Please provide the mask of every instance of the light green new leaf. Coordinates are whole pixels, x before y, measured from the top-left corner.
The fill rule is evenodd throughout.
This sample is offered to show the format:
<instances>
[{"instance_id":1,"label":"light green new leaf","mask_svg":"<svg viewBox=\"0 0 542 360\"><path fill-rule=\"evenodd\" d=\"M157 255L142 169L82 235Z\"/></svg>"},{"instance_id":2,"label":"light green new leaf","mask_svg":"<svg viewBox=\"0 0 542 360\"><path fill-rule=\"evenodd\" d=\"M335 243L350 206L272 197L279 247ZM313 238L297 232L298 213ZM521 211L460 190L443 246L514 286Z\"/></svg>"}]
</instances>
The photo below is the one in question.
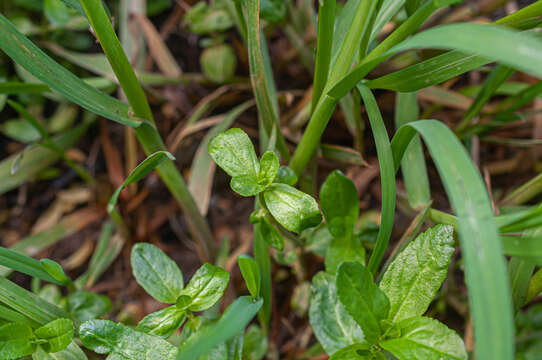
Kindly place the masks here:
<instances>
[{"instance_id":1,"label":"light green new leaf","mask_svg":"<svg viewBox=\"0 0 542 360\"><path fill-rule=\"evenodd\" d=\"M99 354L109 354L110 359L143 360L174 360L177 354L177 348L165 340L158 337L146 334L135 330L120 323L115 323L108 320L91 320L82 324L79 330L80 337L82 342L85 347Z\"/></svg>"},{"instance_id":2,"label":"light green new leaf","mask_svg":"<svg viewBox=\"0 0 542 360\"><path fill-rule=\"evenodd\" d=\"M279 160L277 156L274 152L270 151L266 151L262 156L260 160L260 170L258 176L260 184L267 186L271 184L274 180L277 175L280 165Z\"/></svg>"},{"instance_id":3,"label":"light green new leaf","mask_svg":"<svg viewBox=\"0 0 542 360\"><path fill-rule=\"evenodd\" d=\"M242 175L238 176L233 176L230 182L230 187L237 193L242 196L248 197L257 195L258 194L265 190L265 186L259 183L258 179L252 175Z\"/></svg>"},{"instance_id":4,"label":"light green new leaf","mask_svg":"<svg viewBox=\"0 0 542 360\"><path fill-rule=\"evenodd\" d=\"M140 180L162 163L168 159L175 160L175 157L167 151L157 151L146 158L139 164L133 169L121 186L118 187L113 194L110 199L107 206L108 211L113 212L119 197L121 191L127 186Z\"/></svg>"},{"instance_id":5,"label":"light green new leaf","mask_svg":"<svg viewBox=\"0 0 542 360\"><path fill-rule=\"evenodd\" d=\"M252 176L257 180L260 167L253 145L248 136L244 131L238 128L232 128L215 136L210 142L209 147L209 153L218 166L222 168L227 174L233 177L247 175Z\"/></svg>"},{"instance_id":6,"label":"light green new leaf","mask_svg":"<svg viewBox=\"0 0 542 360\"><path fill-rule=\"evenodd\" d=\"M370 350L370 345L366 344L353 344L338 351L331 356L328 360L371 360L375 359L372 354Z\"/></svg>"},{"instance_id":7,"label":"light green new leaf","mask_svg":"<svg viewBox=\"0 0 542 360\"><path fill-rule=\"evenodd\" d=\"M354 225L359 215L359 203L358 194L356 189L354 183L338 170L335 170L328 176L322 185L319 195L323 214L324 214L329 230L334 237L347 236L353 232Z\"/></svg>"},{"instance_id":8,"label":"light green new leaf","mask_svg":"<svg viewBox=\"0 0 542 360\"><path fill-rule=\"evenodd\" d=\"M65 349L72 341L74 334L74 326L72 321L68 319L57 319L35 330L34 333L38 339L48 341L45 343L40 345L47 353L54 353Z\"/></svg>"},{"instance_id":9,"label":"light green new leaf","mask_svg":"<svg viewBox=\"0 0 542 360\"><path fill-rule=\"evenodd\" d=\"M215 304L222 296L228 284L230 276L228 272L216 266L206 263L199 268L186 287L180 294L191 298L191 302L189 308L192 311L202 311L206 310Z\"/></svg>"},{"instance_id":10,"label":"light green new leaf","mask_svg":"<svg viewBox=\"0 0 542 360\"><path fill-rule=\"evenodd\" d=\"M256 300L251 297L246 296L239 298L229 306L217 322L211 326L205 327L201 329L194 335L189 338L179 349L179 354L176 360L195 360L216 346L232 338L242 332L247 324L251 321L263 304L263 299Z\"/></svg>"},{"instance_id":11,"label":"light green new leaf","mask_svg":"<svg viewBox=\"0 0 542 360\"><path fill-rule=\"evenodd\" d=\"M70 294L67 298L67 309L74 319L79 323L81 323L88 320L95 319L108 313L112 308L111 300L106 296L93 293L86 291L79 290Z\"/></svg>"},{"instance_id":12,"label":"light green new leaf","mask_svg":"<svg viewBox=\"0 0 542 360\"><path fill-rule=\"evenodd\" d=\"M312 290L309 308L309 321L316 337L325 350L330 355L345 347L353 344L362 342L364 339L363 334L359 326L355 321L353 317L349 315L340 301L337 296L335 281L333 276L324 272L320 272L312 278Z\"/></svg>"},{"instance_id":13,"label":"light green new leaf","mask_svg":"<svg viewBox=\"0 0 542 360\"><path fill-rule=\"evenodd\" d=\"M147 293L160 302L171 304L175 304L183 289L183 277L181 271L174 261L170 258L161 250L152 244L144 243L138 243L132 248L131 257L131 264L135 278L140 285L144 288Z\"/></svg>"},{"instance_id":14,"label":"light green new leaf","mask_svg":"<svg viewBox=\"0 0 542 360\"><path fill-rule=\"evenodd\" d=\"M390 265L383 277L379 287L387 296L390 301L389 319L396 322L415 316L420 316L424 314L437 292L446 277L449 263L454 250L453 227L446 225L438 225L421 234L402 251Z\"/></svg>"},{"instance_id":15,"label":"light green new leaf","mask_svg":"<svg viewBox=\"0 0 542 360\"><path fill-rule=\"evenodd\" d=\"M261 276L259 266L254 259L247 255L242 254L238 258L238 264L248 289L253 298L257 298L260 296L261 282Z\"/></svg>"},{"instance_id":16,"label":"light green new leaf","mask_svg":"<svg viewBox=\"0 0 542 360\"><path fill-rule=\"evenodd\" d=\"M378 342L382 333L380 322L387 318L390 307L390 303L386 296L376 285L373 281L372 275L367 268L356 262L346 262L341 265L338 270L336 279L337 295L340 301L346 310L356 321L360 326L362 330L366 341L373 345Z\"/></svg>"},{"instance_id":17,"label":"light green new leaf","mask_svg":"<svg viewBox=\"0 0 542 360\"><path fill-rule=\"evenodd\" d=\"M287 229L294 232L299 233L308 228L316 226L320 223L322 218L316 200L309 195L302 192L286 184L274 183L269 186L263 194L265 205L275 219L283 226Z\"/></svg>"},{"instance_id":18,"label":"light green new leaf","mask_svg":"<svg viewBox=\"0 0 542 360\"><path fill-rule=\"evenodd\" d=\"M128 126L138 126L142 122L131 117L129 106L97 90L80 79L57 63L17 30L9 20L0 14L0 48L19 65L71 101L92 112Z\"/></svg>"},{"instance_id":19,"label":"light green new leaf","mask_svg":"<svg viewBox=\"0 0 542 360\"><path fill-rule=\"evenodd\" d=\"M155 335L166 339L170 337L174 332L180 328L186 319L186 312L177 308L176 306L170 306L147 315L137 324L136 330L152 335Z\"/></svg>"},{"instance_id":20,"label":"light green new leaf","mask_svg":"<svg viewBox=\"0 0 542 360\"><path fill-rule=\"evenodd\" d=\"M443 324L434 319L423 317L414 317L402 321L396 324L396 328L400 331L401 335L399 338L392 339L380 342L380 346L394 355L400 360L465 360L468 358L463 341L456 333L448 328Z\"/></svg>"},{"instance_id":21,"label":"light green new leaf","mask_svg":"<svg viewBox=\"0 0 542 360\"><path fill-rule=\"evenodd\" d=\"M31 342L33 335L31 327L29 325L20 323L10 323L0 327L0 359L7 360L16 360L25 356L31 355L36 350L36 345Z\"/></svg>"}]
</instances>

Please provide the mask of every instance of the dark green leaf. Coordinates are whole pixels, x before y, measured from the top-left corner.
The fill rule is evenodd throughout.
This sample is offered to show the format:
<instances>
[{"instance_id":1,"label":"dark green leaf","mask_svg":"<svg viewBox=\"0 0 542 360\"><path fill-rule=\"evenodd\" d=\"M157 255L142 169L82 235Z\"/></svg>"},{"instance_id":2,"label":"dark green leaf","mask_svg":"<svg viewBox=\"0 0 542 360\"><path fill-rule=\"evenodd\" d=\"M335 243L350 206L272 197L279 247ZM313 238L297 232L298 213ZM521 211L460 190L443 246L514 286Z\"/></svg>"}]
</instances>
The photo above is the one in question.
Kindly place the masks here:
<instances>
[{"instance_id":1,"label":"dark green leaf","mask_svg":"<svg viewBox=\"0 0 542 360\"><path fill-rule=\"evenodd\" d=\"M238 258L238 264L248 289L253 298L259 298L260 294L261 284L261 276L259 266L250 256L242 254Z\"/></svg>"},{"instance_id":2,"label":"dark green leaf","mask_svg":"<svg viewBox=\"0 0 542 360\"><path fill-rule=\"evenodd\" d=\"M320 200L323 214L324 214L329 230L334 237L347 236L353 232L354 225L359 215L359 205L358 194L356 189L354 183L338 170L331 173L326 179L321 188L320 193Z\"/></svg>"},{"instance_id":3,"label":"dark green leaf","mask_svg":"<svg viewBox=\"0 0 542 360\"><path fill-rule=\"evenodd\" d=\"M285 0L260 0L260 14L261 18L271 22L280 22L285 17L287 8Z\"/></svg>"},{"instance_id":4,"label":"dark green leaf","mask_svg":"<svg viewBox=\"0 0 542 360\"><path fill-rule=\"evenodd\" d=\"M106 296L80 290L70 294L67 298L67 302L68 310L75 320L79 323L89 320L98 318L108 313L112 308L111 300Z\"/></svg>"},{"instance_id":5,"label":"dark green leaf","mask_svg":"<svg viewBox=\"0 0 542 360\"><path fill-rule=\"evenodd\" d=\"M111 359L142 360L175 360L178 349L165 340L158 337L146 334L135 330L120 323L115 323L108 320L91 320L82 324L79 330L81 341L85 347L99 354L109 354Z\"/></svg>"},{"instance_id":6,"label":"dark green leaf","mask_svg":"<svg viewBox=\"0 0 542 360\"><path fill-rule=\"evenodd\" d=\"M312 291L309 309L309 321L316 337L325 350L330 355L347 346L364 341L364 337L360 327L348 313L338 298L334 278L331 274L320 272L313 277L312 284Z\"/></svg>"},{"instance_id":7,"label":"dark green leaf","mask_svg":"<svg viewBox=\"0 0 542 360\"><path fill-rule=\"evenodd\" d=\"M226 341L215 347L205 355L201 356L198 360L242 360L242 352L243 348L244 338L242 332L240 334Z\"/></svg>"},{"instance_id":8,"label":"dark green leaf","mask_svg":"<svg viewBox=\"0 0 542 360\"><path fill-rule=\"evenodd\" d=\"M140 285L144 288L147 293L160 302L171 304L175 304L183 289L183 277L181 271L174 261L169 258L164 252L155 246L147 243L138 243L132 248L131 257L131 264L135 278Z\"/></svg>"},{"instance_id":9,"label":"dark green leaf","mask_svg":"<svg viewBox=\"0 0 542 360\"><path fill-rule=\"evenodd\" d=\"M466 360L468 357L462 339L453 331L448 328L443 324L434 319L423 317L416 317L404 320L396 324L396 328L400 331L401 337L383 341L378 345L390 352L400 360Z\"/></svg>"},{"instance_id":10,"label":"dark green leaf","mask_svg":"<svg viewBox=\"0 0 542 360\"><path fill-rule=\"evenodd\" d=\"M328 360L370 360L375 359L372 354L370 350L370 345L366 344L355 344L344 348L339 351L335 352Z\"/></svg>"},{"instance_id":11,"label":"dark green leaf","mask_svg":"<svg viewBox=\"0 0 542 360\"><path fill-rule=\"evenodd\" d=\"M215 136L210 142L209 147L209 153L218 166L222 168L226 173L233 177L246 175L253 176L257 181L259 170L259 163L253 145L248 136L245 132L238 128L232 128Z\"/></svg>"},{"instance_id":12,"label":"dark green leaf","mask_svg":"<svg viewBox=\"0 0 542 360\"><path fill-rule=\"evenodd\" d=\"M298 233L310 227L318 225L321 221L321 215L317 204L314 198L288 185L284 184L275 183L270 185L263 194L266 206L275 219L288 230Z\"/></svg>"},{"instance_id":13,"label":"dark green leaf","mask_svg":"<svg viewBox=\"0 0 542 360\"><path fill-rule=\"evenodd\" d=\"M438 225L421 234L402 251L390 265L384 275L380 284L380 288L387 296L390 302L390 308L389 317L394 323L411 317L423 315L427 309L447 275L449 263L454 250L453 227L446 225Z\"/></svg>"},{"instance_id":14,"label":"dark green leaf","mask_svg":"<svg viewBox=\"0 0 542 360\"><path fill-rule=\"evenodd\" d=\"M31 327L27 324L15 323L12 323L0 326L0 359L7 360L16 360L25 356L31 355L36 350L36 345L31 342L33 335Z\"/></svg>"},{"instance_id":15,"label":"dark green leaf","mask_svg":"<svg viewBox=\"0 0 542 360\"><path fill-rule=\"evenodd\" d=\"M191 298L191 302L189 308L192 311L202 311L206 310L215 304L222 296L228 284L230 276L228 272L216 266L206 263L196 272L186 287L180 294Z\"/></svg>"},{"instance_id":16,"label":"dark green leaf","mask_svg":"<svg viewBox=\"0 0 542 360\"><path fill-rule=\"evenodd\" d=\"M344 263L339 267L336 280L337 294L340 301L346 310L356 321L360 326L362 330L366 341L372 344L378 343L382 334L381 321L386 319L388 315L390 307L389 301L384 293L373 282L372 274L362 265L356 262Z\"/></svg>"},{"instance_id":17,"label":"dark green leaf","mask_svg":"<svg viewBox=\"0 0 542 360\"><path fill-rule=\"evenodd\" d=\"M48 353L54 353L65 349L72 341L74 334L74 326L72 321L68 319L57 319L39 328L34 331L36 337L41 340L46 340L47 342L39 345Z\"/></svg>"},{"instance_id":18,"label":"dark green leaf","mask_svg":"<svg viewBox=\"0 0 542 360\"><path fill-rule=\"evenodd\" d=\"M278 229L273 225L264 217L260 223L260 230L264 241L270 246L279 251L283 251L284 247L284 240L282 235Z\"/></svg>"},{"instance_id":19,"label":"dark green leaf","mask_svg":"<svg viewBox=\"0 0 542 360\"><path fill-rule=\"evenodd\" d=\"M244 330L245 326L251 321L261 307L264 299L256 300L249 296L239 298L229 306L219 320L211 326L200 329L197 333L189 338L179 349L179 354L176 360L195 360L216 346L232 338Z\"/></svg>"},{"instance_id":20,"label":"dark green leaf","mask_svg":"<svg viewBox=\"0 0 542 360\"><path fill-rule=\"evenodd\" d=\"M186 313L184 310L180 310L177 306L170 306L145 316L137 325L136 330L152 335L155 335L167 339L177 330L182 326L186 318Z\"/></svg>"},{"instance_id":21,"label":"dark green leaf","mask_svg":"<svg viewBox=\"0 0 542 360\"><path fill-rule=\"evenodd\" d=\"M64 26L68 22L70 15L66 6L61 0L44 0L44 13L46 17L52 25L59 26Z\"/></svg>"}]
</instances>

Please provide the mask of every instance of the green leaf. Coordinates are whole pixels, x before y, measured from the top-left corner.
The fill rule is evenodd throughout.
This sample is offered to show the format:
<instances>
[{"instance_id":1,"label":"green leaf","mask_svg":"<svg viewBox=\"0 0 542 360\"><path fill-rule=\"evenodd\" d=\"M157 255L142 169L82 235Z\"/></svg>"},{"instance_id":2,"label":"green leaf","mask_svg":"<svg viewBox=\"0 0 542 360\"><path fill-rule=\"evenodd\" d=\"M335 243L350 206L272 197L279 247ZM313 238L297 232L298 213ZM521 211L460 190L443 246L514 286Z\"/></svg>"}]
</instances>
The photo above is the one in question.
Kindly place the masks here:
<instances>
[{"instance_id":1,"label":"green leaf","mask_svg":"<svg viewBox=\"0 0 542 360\"><path fill-rule=\"evenodd\" d=\"M221 84L230 81L234 76L237 64L237 58L234 50L229 44L221 44L212 47L206 48L202 53L200 57L200 62L201 68L206 77L217 84Z\"/></svg>"},{"instance_id":2,"label":"green leaf","mask_svg":"<svg viewBox=\"0 0 542 360\"><path fill-rule=\"evenodd\" d=\"M389 319L396 322L415 316L420 316L424 314L447 275L449 262L454 251L453 227L448 225L438 225L421 234L402 251L390 265L385 273L379 286L389 299L390 303Z\"/></svg>"},{"instance_id":3,"label":"green leaf","mask_svg":"<svg viewBox=\"0 0 542 360\"><path fill-rule=\"evenodd\" d=\"M62 269L61 265L54 261L49 259L40 259L40 263L43 269L56 280L61 284L65 285L71 283L71 279L65 274L63 269Z\"/></svg>"},{"instance_id":4,"label":"green leaf","mask_svg":"<svg viewBox=\"0 0 542 360\"><path fill-rule=\"evenodd\" d=\"M345 347L356 343L363 342L364 338L362 331L352 316L347 312L337 296L335 281L333 276L324 272L320 272L312 278L312 290L309 307L309 321L316 337L325 350L330 355Z\"/></svg>"},{"instance_id":5,"label":"green leaf","mask_svg":"<svg viewBox=\"0 0 542 360\"><path fill-rule=\"evenodd\" d=\"M400 331L401 337L380 342L380 346L394 355L400 360L466 360L468 357L462 339L453 331L448 328L443 324L434 319L423 317L413 317L415 318L406 319L396 324L396 328Z\"/></svg>"},{"instance_id":6,"label":"green leaf","mask_svg":"<svg viewBox=\"0 0 542 360\"><path fill-rule=\"evenodd\" d=\"M230 186L234 191L240 195L245 197L254 196L260 193L265 190L265 186L259 183L258 179L252 175L242 175L238 176L233 176L230 182Z\"/></svg>"},{"instance_id":7,"label":"green leaf","mask_svg":"<svg viewBox=\"0 0 542 360\"><path fill-rule=\"evenodd\" d=\"M12 323L0 326L0 359L7 360L16 360L25 356L31 355L35 351L36 345L31 342L33 335L31 327L27 324L15 323Z\"/></svg>"},{"instance_id":8,"label":"green leaf","mask_svg":"<svg viewBox=\"0 0 542 360\"><path fill-rule=\"evenodd\" d=\"M366 344L353 344L338 351L333 354L329 359L330 360L370 360L375 359L372 354L370 350L370 345Z\"/></svg>"},{"instance_id":9,"label":"green leaf","mask_svg":"<svg viewBox=\"0 0 542 360\"><path fill-rule=\"evenodd\" d=\"M260 170L258 175L259 183L267 187L269 185L273 182L277 175L280 165L279 160L277 156L274 152L270 151L266 151L262 156L260 160Z\"/></svg>"},{"instance_id":10,"label":"green leaf","mask_svg":"<svg viewBox=\"0 0 542 360\"><path fill-rule=\"evenodd\" d=\"M285 18L286 14L287 6L285 0L260 0L260 14L261 18L273 23L279 22Z\"/></svg>"},{"instance_id":11,"label":"green leaf","mask_svg":"<svg viewBox=\"0 0 542 360\"><path fill-rule=\"evenodd\" d=\"M68 319L57 319L35 330L34 333L38 339L48 341L45 343L40 345L47 353L55 353L65 349L72 341L74 334L74 326L72 321Z\"/></svg>"},{"instance_id":12,"label":"green leaf","mask_svg":"<svg viewBox=\"0 0 542 360\"><path fill-rule=\"evenodd\" d=\"M322 185L319 196L323 214L324 214L329 230L334 237L346 236L353 233L354 225L359 215L359 205L358 194L356 189L354 183L338 170L335 170L328 176Z\"/></svg>"},{"instance_id":13,"label":"green leaf","mask_svg":"<svg viewBox=\"0 0 542 360\"><path fill-rule=\"evenodd\" d=\"M242 354L244 360L259 360L263 359L267 351L268 346L268 342L267 337L263 332L259 326L255 325L251 325L246 332L244 339Z\"/></svg>"},{"instance_id":14,"label":"green leaf","mask_svg":"<svg viewBox=\"0 0 542 360\"><path fill-rule=\"evenodd\" d=\"M15 251L0 247L0 265L5 266L9 268L40 279L46 281L61 285L63 284L48 273L43 267L41 262L37 260L19 253Z\"/></svg>"},{"instance_id":15,"label":"green leaf","mask_svg":"<svg viewBox=\"0 0 542 360\"><path fill-rule=\"evenodd\" d=\"M174 360L178 352L177 348L161 338L143 333L135 330L120 323L115 323L108 320L91 320L82 324L79 330L80 337L82 342L85 347L99 354L109 354L111 359L144 360Z\"/></svg>"},{"instance_id":16,"label":"green leaf","mask_svg":"<svg viewBox=\"0 0 542 360\"><path fill-rule=\"evenodd\" d=\"M208 309L216 303L222 296L228 284L230 276L228 272L216 266L206 263L199 268L186 287L180 294L191 298L191 303L188 310L195 311L203 311Z\"/></svg>"},{"instance_id":17,"label":"green leaf","mask_svg":"<svg viewBox=\"0 0 542 360\"><path fill-rule=\"evenodd\" d=\"M279 183L283 183L292 186L296 184L298 180L298 178L294 171L290 168L286 166L280 166L277 173L275 180L275 182Z\"/></svg>"},{"instance_id":18,"label":"green leaf","mask_svg":"<svg viewBox=\"0 0 542 360\"><path fill-rule=\"evenodd\" d=\"M138 243L132 248L131 257L131 264L135 278L140 285L144 288L147 293L160 302L171 304L175 304L183 289L183 277L181 271L174 261L170 258L161 250L152 244L144 243Z\"/></svg>"},{"instance_id":19,"label":"green leaf","mask_svg":"<svg viewBox=\"0 0 542 360\"><path fill-rule=\"evenodd\" d=\"M127 186L140 180L162 163L167 159L174 160L175 158L173 155L166 151L157 151L146 158L132 170L121 186L119 186L111 197L108 203L107 208L109 212L113 212L119 197L121 191Z\"/></svg>"},{"instance_id":20,"label":"green leaf","mask_svg":"<svg viewBox=\"0 0 542 360\"><path fill-rule=\"evenodd\" d=\"M65 349L59 352L53 353L48 353L40 346L38 346L32 357L33 360L87 360L87 356L85 354L76 343L72 341Z\"/></svg>"},{"instance_id":21,"label":"green leaf","mask_svg":"<svg viewBox=\"0 0 542 360\"><path fill-rule=\"evenodd\" d=\"M41 135L28 121L21 119L12 119L6 121L2 123L0 130L4 135L13 139L17 141L25 143L29 143L37 141L41 139Z\"/></svg>"},{"instance_id":22,"label":"green leaf","mask_svg":"<svg viewBox=\"0 0 542 360\"><path fill-rule=\"evenodd\" d=\"M152 335L154 335L168 339L174 332L180 328L186 319L186 312L177 308L176 306L170 306L145 316L137 325L136 330Z\"/></svg>"},{"instance_id":23,"label":"green leaf","mask_svg":"<svg viewBox=\"0 0 542 360\"><path fill-rule=\"evenodd\" d=\"M420 133L430 152L438 170L453 209L457 217L457 229L461 243L467 285L469 292L471 314L473 318L477 358L486 358L496 360L513 358L513 330L512 303L508 285L509 281L501 246L498 240L498 230L488 193L485 185L470 157L454 134L441 122L433 120L420 120L403 126L396 134L392 142L395 167L399 164L404 151L416 132Z\"/></svg>"},{"instance_id":24,"label":"green leaf","mask_svg":"<svg viewBox=\"0 0 542 360\"><path fill-rule=\"evenodd\" d=\"M261 284L261 276L259 266L250 256L242 254L238 258L238 264L248 289L253 298L259 298L260 294Z\"/></svg>"},{"instance_id":25,"label":"green leaf","mask_svg":"<svg viewBox=\"0 0 542 360\"><path fill-rule=\"evenodd\" d=\"M372 344L377 343L383 333L380 325L381 321L387 318L390 307L389 301L384 293L374 284L372 275L367 268L356 262L348 262L343 264L339 267L336 280L337 294L340 301L346 310L356 321L360 326L362 330L366 341Z\"/></svg>"},{"instance_id":26,"label":"green leaf","mask_svg":"<svg viewBox=\"0 0 542 360\"><path fill-rule=\"evenodd\" d=\"M334 237L326 251L325 258L325 263L326 271L331 274L335 274L337 271L341 263L346 262L357 262L363 265L366 265L366 254L365 249L359 239L351 233L346 235L338 237Z\"/></svg>"},{"instance_id":27,"label":"green leaf","mask_svg":"<svg viewBox=\"0 0 542 360\"><path fill-rule=\"evenodd\" d=\"M131 117L129 106L101 92L87 84L57 63L18 31L10 21L0 14L0 48L19 65L71 101L92 112L128 126L138 126L142 122Z\"/></svg>"},{"instance_id":28,"label":"green leaf","mask_svg":"<svg viewBox=\"0 0 542 360\"><path fill-rule=\"evenodd\" d=\"M263 299L256 300L251 297L246 296L239 298L229 306L217 322L211 326L205 327L201 329L180 346L177 360L195 360L216 346L232 338L244 330L245 326L251 321L263 304Z\"/></svg>"},{"instance_id":29,"label":"green leaf","mask_svg":"<svg viewBox=\"0 0 542 360\"><path fill-rule=\"evenodd\" d=\"M66 6L61 0L44 0L44 12L45 16L49 21L52 24L56 26L64 26L68 22L70 15Z\"/></svg>"},{"instance_id":30,"label":"green leaf","mask_svg":"<svg viewBox=\"0 0 542 360\"><path fill-rule=\"evenodd\" d=\"M205 355L201 356L198 360L243 360L242 349L243 351L244 338L242 332L240 334L222 343L215 347Z\"/></svg>"},{"instance_id":31,"label":"green leaf","mask_svg":"<svg viewBox=\"0 0 542 360\"><path fill-rule=\"evenodd\" d=\"M210 142L209 147L209 153L218 166L222 168L227 174L233 177L242 176L251 176L255 178L257 183L259 168L259 163L253 145L248 136L244 131L238 128L232 128L215 136Z\"/></svg>"},{"instance_id":32,"label":"green leaf","mask_svg":"<svg viewBox=\"0 0 542 360\"><path fill-rule=\"evenodd\" d=\"M283 251L284 247L284 240L282 235L276 227L270 223L268 219L264 217L260 222L260 227L261 235L266 243L270 246L279 251Z\"/></svg>"},{"instance_id":33,"label":"green leaf","mask_svg":"<svg viewBox=\"0 0 542 360\"><path fill-rule=\"evenodd\" d=\"M95 319L104 315L111 311L112 307L111 301L108 297L86 291L79 290L70 294L67 298L67 307L69 312L78 323L81 323L88 320Z\"/></svg>"},{"instance_id":34,"label":"green leaf","mask_svg":"<svg viewBox=\"0 0 542 360\"><path fill-rule=\"evenodd\" d=\"M283 226L287 229L294 232L299 233L308 228L316 226L320 223L322 218L317 204L314 198L288 185L284 184L274 183L269 186L263 194L265 201L265 205L275 219Z\"/></svg>"}]
</instances>

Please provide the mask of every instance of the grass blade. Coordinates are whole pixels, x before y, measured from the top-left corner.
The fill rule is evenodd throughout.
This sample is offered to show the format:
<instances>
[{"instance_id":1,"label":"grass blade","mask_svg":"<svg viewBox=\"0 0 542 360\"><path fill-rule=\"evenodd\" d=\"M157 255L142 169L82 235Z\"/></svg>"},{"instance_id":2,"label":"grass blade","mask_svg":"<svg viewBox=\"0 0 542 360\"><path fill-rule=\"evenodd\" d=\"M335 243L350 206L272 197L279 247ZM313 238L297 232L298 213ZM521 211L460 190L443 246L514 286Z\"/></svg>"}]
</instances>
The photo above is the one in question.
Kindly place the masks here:
<instances>
[{"instance_id":1,"label":"grass blade","mask_svg":"<svg viewBox=\"0 0 542 360\"><path fill-rule=\"evenodd\" d=\"M385 251L387 249L394 222L395 211L396 189L394 163L389 137L377 104L372 92L366 86L357 86L366 108L376 146L380 170L382 193L382 209L381 222L376 242L375 248L369 260L368 269L373 275L376 274Z\"/></svg>"},{"instance_id":2,"label":"grass blade","mask_svg":"<svg viewBox=\"0 0 542 360\"><path fill-rule=\"evenodd\" d=\"M0 247L0 265L1 265L16 271L21 272L30 276L59 285L63 285L63 282L58 281L54 278L47 272L43 268L40 261L11 250L7 249L3 247Z\"/></svg>"},{"instance_id":3,"label":"grass blade","mask_svg":"<svg viewBox=\"0 0 542 360\"><path fill-rule=\"evenodd\" d=\"M130 115L129 106L103 93L92 87L58 64L18 31L10 21L0 13L0 48L17 63L33 75L60 93L73 102L92 112L128 126L137 126L142 122Z\"/></svg>"},{"instance_id":4,"label":"grass blade","mask_svg":"<svg viewBox=\"0 0 542 360\"><path fill-rule=\"evenodd\" d=\"M427 145L438 170L452 206L457 216L458 230L465 263L466 281L468 287L476 341L476 357L481 359L508 360L514 358L514 326L512 312L512 304L502 248L498 240L498 232L487 190L481 177L464 148L452 132L441 122L433 120L422 120L404 125L391 140L396 169L410 141L418 131Z\"/></svg>"}]
</instances>

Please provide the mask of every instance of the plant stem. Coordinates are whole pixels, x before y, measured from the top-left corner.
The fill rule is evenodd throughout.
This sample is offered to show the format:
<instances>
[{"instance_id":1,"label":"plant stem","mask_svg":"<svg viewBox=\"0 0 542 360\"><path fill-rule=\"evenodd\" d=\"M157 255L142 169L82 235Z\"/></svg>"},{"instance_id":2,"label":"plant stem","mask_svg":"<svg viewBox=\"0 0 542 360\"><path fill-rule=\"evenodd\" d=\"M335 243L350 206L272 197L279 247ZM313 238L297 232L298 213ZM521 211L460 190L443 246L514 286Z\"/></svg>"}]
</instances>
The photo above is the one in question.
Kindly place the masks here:
<instances>
[{"instance_id":1,"label":"plant stem","mask_svg":"<svg viewBox=\"0 0 542 360\"><path fill-rule=\"evenodd\" d=\"M101 1L89 0L81 0L82 5L101 45L105 54L109 61L130 104L136 118L147 120L134 131L146 154L149 155L157 151L166 150L165 146L154 124L152 113L144 92L136 77L131 65L126 56L103 7ZM217 253L217 247L208 224L201 214L182 177L171 160L167 160L156 169L158 173L186 215L186 219L191 232L197 241L198 254L203 261L212 261Z\"/></svg>"}]
</instances>

